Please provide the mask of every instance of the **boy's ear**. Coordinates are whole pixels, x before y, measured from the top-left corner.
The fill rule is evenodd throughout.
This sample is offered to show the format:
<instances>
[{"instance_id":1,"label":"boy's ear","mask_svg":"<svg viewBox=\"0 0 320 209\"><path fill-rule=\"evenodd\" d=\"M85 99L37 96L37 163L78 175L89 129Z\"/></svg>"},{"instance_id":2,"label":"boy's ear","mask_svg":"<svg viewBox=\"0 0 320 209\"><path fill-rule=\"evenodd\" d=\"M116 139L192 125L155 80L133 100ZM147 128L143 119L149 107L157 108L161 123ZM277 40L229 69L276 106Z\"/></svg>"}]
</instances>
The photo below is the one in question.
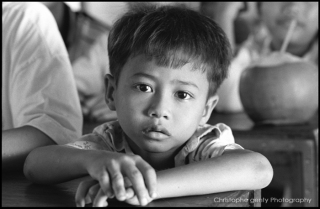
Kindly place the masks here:
<instances>
[{"instance_id":1,"label":"boy's ear","mask_svg":"<svg viewBox=\"0 0 320 209\"><path fill-rule=\"evenodd\" d=\"M105 99L107 106L108 104L109 109L114 111L116 110L115 105L114 97L114 93L116 89L115 82L115 80L113 76L109 74L106 74L104 78L105 86Z\"/></svg>"},{"instance_id":2,"label":"boy's ear","mask_svg":"<svg viewBox=\"0 0 320 209\"><path fill-rule=\"evenodd\" d=\"M203 125L207 123L207 122L210 118L211 114L213 110L217 104L219 99L219 96L215 94L215 95L209 97L207 101L206 105L204 109L203 115L200 121L200 125Z\"/></svg>"}]
</instances>

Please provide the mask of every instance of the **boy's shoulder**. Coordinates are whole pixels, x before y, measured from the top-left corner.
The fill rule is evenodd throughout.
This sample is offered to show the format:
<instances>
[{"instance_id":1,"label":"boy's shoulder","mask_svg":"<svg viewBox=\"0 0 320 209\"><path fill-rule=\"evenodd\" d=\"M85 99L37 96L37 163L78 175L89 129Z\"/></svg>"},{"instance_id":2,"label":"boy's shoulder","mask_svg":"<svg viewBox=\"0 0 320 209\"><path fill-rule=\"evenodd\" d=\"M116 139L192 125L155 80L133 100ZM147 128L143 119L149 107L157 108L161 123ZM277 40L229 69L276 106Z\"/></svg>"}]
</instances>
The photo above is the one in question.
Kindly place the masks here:
<instances>
[{"instance_id":1,"label":"boy's shoulder","mask_svg":"<svg viewBox=\"0 0 320 209\"><path fill-rule=\"evenodd\" d=\"M219 123L214 125L206 124L203 126L199 127L193 135L186 144L176 156L175 159L175 165L177 166L191 163L204 160L208 158L212 158L221 156L225 149L244 149L240 145L236 144L230 127L223 123Z\"/></svg>"},{"instance_id":2,"label":"boy's shoulder","mask_svg":"<svg viewBox=\"0 0 320 209\"><path fill-rule=\"evenodd\" d=\"M113 138L117 136L121 136L123 132L121 127L118 121L119 120L112 120L114 121L109 121L104 123L100 125L95 128L94 129L92 133L103 137L104 138ZM120 137L116 137L118 138Z\"/></svg>"},{"instance_id":3,"label":"boy's shoulder","mask_svg":"<svg viewBox=\"0 0 320 209\"><path fill-rule=\"evenodd\" d=\"M198 127L196 131L193 135L190 140L195 139L197 139L197 141L201 141L210 139L211 140L224 140L225 142L234 143L234 139L231 128L225 124L223 123L218 123L214 125L208 124L206 124L203 126Z\"/></svg>"},{"instance_id":4,"label":"boy's shoulder","mask_svg":"<svg viewBox=\"0 0 320 209\"><path fill-rule=\"evenodd\" d=\"M96 132L100 133L101 132L108 130L112 130L114 129L121 128L119 123L118 120L115 120L111 121L105 122L101 124L93 129L93 133Z\"/></svg>"},{"instance_id":5,"label":"boy's shoulder","mask_svg":"<svg viewBox=\"0 0 320 209\"><path fill-rule=\"evenodd\" d=\"M117 151L121 151L124 149L125 145L123 131L117 119L113 121L109 121L102 124L98 126L93 130L92 134L97 135L104 141L104 143L108 145L109 146L113 147L113 150Z\"/></svg>"},{"instance_id":6,"label":"boy's shoulder","mask_svg":"<svg viewBox=\"0 0 320 209\"><path fill-rule=\"evenodd\" d=\"M222 142L224 144L230 144L234 143L234 140L231 129L230 127L222 123L219 123L214 125L208 124L202 125L204 126L199 126L195 132L190 138L185 145L183 149L187 152L192 152L198 149L199 146L204 143L218 143Z\"/></svg>"}]
</instances>

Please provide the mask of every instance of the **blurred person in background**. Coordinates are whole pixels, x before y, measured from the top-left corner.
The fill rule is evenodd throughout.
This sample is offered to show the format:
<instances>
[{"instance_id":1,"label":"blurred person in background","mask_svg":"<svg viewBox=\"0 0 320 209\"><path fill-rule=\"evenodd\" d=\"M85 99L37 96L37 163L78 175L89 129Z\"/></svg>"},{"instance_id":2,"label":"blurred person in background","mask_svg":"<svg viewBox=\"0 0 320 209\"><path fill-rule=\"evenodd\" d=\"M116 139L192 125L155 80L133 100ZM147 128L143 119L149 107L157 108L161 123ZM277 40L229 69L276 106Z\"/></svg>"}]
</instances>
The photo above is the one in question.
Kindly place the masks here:
<instances>
[{"instance_id":1,"label":"blurred person in background","mask_svg":"<svg viewBox=\"0 0 320 209\"><path fill-rule=\"evenodd\" d=\"M234 47L234 58L230 66L230 71L229 76L221 86L217 93L221 98L215 109L220 112L243 112L244 110L240 99L239 86L241 73L251 64L258 59L269 55L274 52L279 51L287 33L290 24L293 19L297 19L297 25L294 30L293 35L290 41L286 52L301 58L302 60L310 62L318 66L318 23L319 19L318 6L318 2L257 2L258 19L247 40L238 47ZM232 34L231 22L238 14L237 8L240 9L238 2L231 2L225 5L227 8L219 10L222 16L228 17L223 20L226 25L223 27L227 34ZM223 14L224 12L229 14Z\"/></svg>"},{"instance_id":2,"label":"blurred person in background","mask_svg":"<svg viewBox=\"0 0 320 209\"><path fill-rule=\"evenodd\" d=\"M235 52L240 45L247 39L250 33L255 16L252 15L252 10L249 6L248 2L201 2L200 12L205 15L217 22L226 33L229 39L233 52Z\"/></svg>"},{"instance_id":3,"label":"blurred person in background","mask_svg":"<svg viewBox=\"0 0 320 209\"><path fill-rule=\"evenodd\" d=\"M67 48L72 66L78 92L81 103L82 112L85 119L83 120L92 122L97 121L107 121L115 119L117 117L115 112L110 110L105 104L104 95L104 83L103 78L106 73L109 73L109 61L107 49L107 44L108 34L111 26L109 26L91 16L81 8L80 11L74 11L66 4L62 2L41 2L48 7L54 16L66 47Z\"/></svg>"},{"instance_id":4,"label":"blurred person in background","mask_svg":"<svg viewBox=\"0 0 320 209\"><path fill-rule=\"evenodd\" d=\"M27 3L23 2L4 2L2 5L2 171L22 171L24 161L29 152L38 147L43 146L57 144L64 144L74 141L80 137L82 133L82 124L83 120L71 66L66 49L64 45L53 17L49 10L40 3L32 2Z\"/></svg>"}]
</instances>

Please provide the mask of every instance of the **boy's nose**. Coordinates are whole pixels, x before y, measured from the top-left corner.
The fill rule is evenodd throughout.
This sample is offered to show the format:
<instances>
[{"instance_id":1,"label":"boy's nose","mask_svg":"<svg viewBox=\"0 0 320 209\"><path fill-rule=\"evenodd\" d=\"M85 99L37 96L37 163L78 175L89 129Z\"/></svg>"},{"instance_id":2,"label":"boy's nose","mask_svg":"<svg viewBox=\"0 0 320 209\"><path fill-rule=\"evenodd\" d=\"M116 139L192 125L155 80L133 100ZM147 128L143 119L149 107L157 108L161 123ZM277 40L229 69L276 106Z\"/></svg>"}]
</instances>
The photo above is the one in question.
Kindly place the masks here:
<instances>
[{"instance_id":1,"label":"boy's nose","mask_svg":"<svg viewBox=\"0 0 320 209\"><path fill-rule=\"evenodd\" d=\"M148 108L148 113L147 113L149 117L169 119L170 114L169 107L170 105L168 99L165 99L163 96L159 95L160 96L155 96L155 97L152 102Z\"/></svg>"}]
</instances>

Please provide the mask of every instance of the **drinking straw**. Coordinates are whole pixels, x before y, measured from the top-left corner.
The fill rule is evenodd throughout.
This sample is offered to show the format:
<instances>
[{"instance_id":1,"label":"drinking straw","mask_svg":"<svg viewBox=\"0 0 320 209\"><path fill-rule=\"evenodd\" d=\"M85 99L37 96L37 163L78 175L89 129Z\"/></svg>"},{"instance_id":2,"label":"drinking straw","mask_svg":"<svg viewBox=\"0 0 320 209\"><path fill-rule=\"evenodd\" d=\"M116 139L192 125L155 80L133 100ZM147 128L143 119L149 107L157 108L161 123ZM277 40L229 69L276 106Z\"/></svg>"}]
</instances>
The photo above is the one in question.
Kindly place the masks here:
<instances>
[{"instance_id":1,"label":"drinking straw","mask_svg":"<svg viewBox=\"0 0 320 209\"><path fill-rule=\"evenodd\" d=\"M296 27L297 22L294 18L291 22L288 30L284 41L281 47L281 48L280 52L283 53L286 51L288 44L291 38L295 27Z\"/></svg>"}]
</instances>

